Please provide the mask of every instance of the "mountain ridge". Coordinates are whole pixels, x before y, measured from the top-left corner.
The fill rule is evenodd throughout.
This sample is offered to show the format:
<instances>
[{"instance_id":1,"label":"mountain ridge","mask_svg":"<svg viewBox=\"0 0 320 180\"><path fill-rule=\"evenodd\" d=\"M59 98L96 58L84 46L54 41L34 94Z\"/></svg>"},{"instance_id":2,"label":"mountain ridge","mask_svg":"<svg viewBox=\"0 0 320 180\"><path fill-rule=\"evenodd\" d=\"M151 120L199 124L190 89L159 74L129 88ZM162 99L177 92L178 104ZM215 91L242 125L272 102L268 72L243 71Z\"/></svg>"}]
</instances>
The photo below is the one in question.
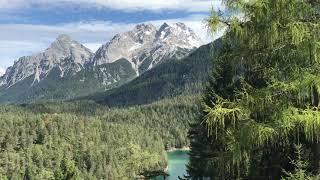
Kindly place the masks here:
<instances>
[{"instance_id":1,"label":"mountain ridge","mask_svg":"<svg viewBox=\"0 0 320 180\"><path fill-rule=\"evenodd\" d=\"M190 54L196 47L202 43L195 33L183 23L176 23L172 25L165 23L158 28L151 24L138 24L133 30L118 34L94 53L84 46L67 35L63 34L58 36L54 42L43 52L28 56L21 57L15 62L13 66L9 67L4 75L0 77L0 102L12 103L19 102L32 102L38 99L51 99L57 98L68 99L92 93L98 92L119 86L132 80L143 73L164 62L183 58ZM100 59L106 54L111 57L117 57L104 62ZM114 52L103 51L105 46L110 47L114 47ZM65 94L58 88L65 89ZM123 52L129 52L129 54L123 54ZM57 92L62 93L60 96Z\"/></svg>"},{"instance_id":2,"label":"mountain ridge","mask_svg":"<svg viewBox=\"0 0 320 180\"><path fill-rule=\"evenodd\" d=\"M150 69L154 66L160 63L160 62L163 57L170 58L174 56L179 49L185 49L187 53L203 44L200 38L192 30L182 23L175 23L172 25L165 23L157 29L153 24L142 24L138 25L132 30L121 34L117 34L112 40L98 49L93 60L95 64L101 64L114 61L120 58L124 58L129 60L136 71L138 75ZM142 64L145 68L141 68Z\"/></svg>"}]
</instances>

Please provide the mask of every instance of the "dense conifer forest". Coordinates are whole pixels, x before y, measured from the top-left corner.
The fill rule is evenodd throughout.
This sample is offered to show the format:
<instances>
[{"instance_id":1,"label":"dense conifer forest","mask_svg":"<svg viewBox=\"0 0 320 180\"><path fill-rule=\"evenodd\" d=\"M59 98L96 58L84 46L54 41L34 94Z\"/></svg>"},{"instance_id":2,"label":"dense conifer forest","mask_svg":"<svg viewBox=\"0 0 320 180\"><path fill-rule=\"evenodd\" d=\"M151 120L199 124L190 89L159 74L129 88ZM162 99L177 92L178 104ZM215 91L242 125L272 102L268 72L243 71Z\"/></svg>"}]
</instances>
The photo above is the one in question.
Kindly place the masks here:
<instances>
[{"instance_id":1,"label":"dense conifer forest","mask_svg":"<svg viewBox=\"0 0 320 180\"><path fill-rule=\"evenodd\" d=\"M163 171L167 166L165 150L175 147L180 147L188 145L187 133L189 124L197 117L199 96L183 96L175 98L162 100L149 105L135 106L128 108L108 108L92 102L59 102L42 104L18 105L0 105L0 125L2 129L0 133L0 179L23 179L27 180L36 179L133 179L146 172L154 171L156 172Z\"/></svg>"}]
</instances>

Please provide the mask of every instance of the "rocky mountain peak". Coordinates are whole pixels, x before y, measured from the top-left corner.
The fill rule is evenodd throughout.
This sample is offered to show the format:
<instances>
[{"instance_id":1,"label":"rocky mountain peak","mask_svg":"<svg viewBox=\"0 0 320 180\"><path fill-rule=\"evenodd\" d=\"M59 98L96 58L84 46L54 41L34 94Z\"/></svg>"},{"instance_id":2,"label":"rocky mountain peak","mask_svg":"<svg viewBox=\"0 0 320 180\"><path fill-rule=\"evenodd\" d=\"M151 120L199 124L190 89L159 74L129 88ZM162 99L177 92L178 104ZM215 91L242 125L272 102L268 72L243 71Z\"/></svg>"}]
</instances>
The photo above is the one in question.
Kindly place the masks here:
<instances>
[{"instance_id":1,"label":"rocky mountain peak","mask_svg":"<svg viewBox=\"0 0 320 180\"><path fill-rule=\"evenodd\" d=\"M172 24L164 23L158 30L154 25L150 24L140 24L134 27L133 30L120 34L116 35L113 39L101 47L97 52L94 58L95 65L100 65L106 63L111 63L119 59L124 58L130 61L133 67L137 72L138 75L142 69L148 69L152 68L156 64L160 63L162 58L169 58L175 54L175 52L179 50L179 48L190 50L198 47L203 44L200 38L189 28L185 24L181 23Z\"/></svg>"},{"instance_id":2,"label":"rocky mountain peak","mask_svg":"<svg viewBox=\"0 0 320 180\"><path fill-rule=\"evenodd\" d=\"M81 70L86 62L90 61L94 54L87 48L78 42L73 40L67 35L60 35L50 46L50 47L43 52L29 56L22 57L17 60L12 67L8 68L4 76L1 85L12 86L17 82L32 76L34 78L33 82L39 82L48 75L53 68L58 68L60 71L60 76L63 77L66 72L71 73L75 73Z\"/></svg>"},{"instance_id":3,"label":"rocky mountain peak","mask_svg":"<svg viewBox=\"0 0 320 180\"><path fill-rule=\"evenodd\" d=\"M186 25L186 24L179 22L177 23L175 23L174 26L176 26L182 29L187 30L188 28Z\"/></svg>"},{"instance_id":4,"label":"rocky mountain peak","mask_svg":"<svg viewBox=\"0 0 320 180\"><path fill-rule=\"evenodd\" d=\"M69 49L72 44L79 45L79 43L75 41L73 41L71 37L65 34L61 34L63 35L59 35L54 42L52 42L49 48L53 48L55 49L62 50L62 51L66 49Z\"/></svg>"},{"instance_id":5,"label":"rocky mountain peak","mask_svg":"<svg viewBox=\"0 0 320 180\"><path fill-rule=\"evenodd\" d=\"M135 26L136 31L137 30L144 31L152 30L150 31L155 30L156 30L156 28L153 24L149 23L147 24L141 23L143 24L139 24Z\"/></svg>"},{"instance_id":6,"label":"rocky mountain peak","mask_svg":"<svg viewBox=\"0 0 320 180\"><path fill-rule=\"evenodd\" d=\"M74 62L82 65L89 61L93 53L87 48L78 42L74 40L69 36L65 34L61 34L63 35L59 35L56 39L44 53L48 56L50 56L48 58L53 60L58 63L59 62L67 57L70 59L74 60Z\"/></svg>"},{"instance_id":7,"label":"rocky mountain peak","mask_svg":"<svg viewBox=\"0 0 320 180\"><path fill-rule=\"evenodd\" d=\"M169 24L165 22L166 23L164 23L160 26L159 31L163 31L165 29L170 27L170 25Z\"/></svg>"},{"instance_id":8,"label":"rocky mountain peak","mask_svg":"<svg viewBox=\"0 0 320 180\"><path fill-rule=\"evenodd\" d=\"M188 27L183 23L177 23L170 25L166 23L160 27L160 28L157 34L157 38L163 43L168 43L178 47L184 48L197 47L201 46L203 44L202 40L198 37L192 29Z\"/></svg>"},{"instance_id":9,"label":"rocky mountain peak","mask_svg":"<svg viewBox=\"0 0 320 180\"><path fill-rule=\"evenodd\" d=\"M55 39L58 41L72 41L72 39L69 35L65 34L61 34Z\"/></svg>"},{"instance_id":10,"label":"rocky mountain peak","mask_svg":"<svg viewBox=\"0 0 320 180\"><path fill-rule=\"evenodd\" d=\"M171 25L170 25L167 23L162 24L159 29L158 31L159 33L164 32L175 32L182 33L180 32L185 31L187 32L192 31L192 32L194 31L189 28L183 23L179 22L180 23L175 23Z\"/></svg>"}]
</instances>

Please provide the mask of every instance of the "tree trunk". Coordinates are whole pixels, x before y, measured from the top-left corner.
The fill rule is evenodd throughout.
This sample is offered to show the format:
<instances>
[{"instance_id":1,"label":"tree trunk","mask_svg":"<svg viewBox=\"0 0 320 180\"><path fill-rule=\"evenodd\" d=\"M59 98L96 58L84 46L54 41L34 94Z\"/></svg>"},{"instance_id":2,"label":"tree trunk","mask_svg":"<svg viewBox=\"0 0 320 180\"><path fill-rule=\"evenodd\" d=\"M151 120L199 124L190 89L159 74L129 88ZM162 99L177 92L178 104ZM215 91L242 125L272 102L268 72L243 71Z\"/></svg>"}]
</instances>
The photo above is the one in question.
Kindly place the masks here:
<instances>
[{"instance_id":1,"label":"tree trunk","mask_svg":"<svg viewBox=\"0 0 320 180\"><path fill-rule=\"evenodd\" d=\"M315 143L312 144L313 161L313 162L312 166L313 165L314 172L315 174L319 174L320 172L320 143L315 142Z\"/></svg>"},{"instance_id":2,"label":"tree trunk","mask_svg":"<svg viewBox=\"0 0 320 180\"><path fill-rule=\"evenodd\" d=\"M317 175L318 174L320 173L320 143L317 138L312 144L313 161L313 165L314 171ZM312 89L312 104L314 107L318 107L319 105L319 95L318 90L316 86L313 86Z\"/></svg>"}]
</instances>

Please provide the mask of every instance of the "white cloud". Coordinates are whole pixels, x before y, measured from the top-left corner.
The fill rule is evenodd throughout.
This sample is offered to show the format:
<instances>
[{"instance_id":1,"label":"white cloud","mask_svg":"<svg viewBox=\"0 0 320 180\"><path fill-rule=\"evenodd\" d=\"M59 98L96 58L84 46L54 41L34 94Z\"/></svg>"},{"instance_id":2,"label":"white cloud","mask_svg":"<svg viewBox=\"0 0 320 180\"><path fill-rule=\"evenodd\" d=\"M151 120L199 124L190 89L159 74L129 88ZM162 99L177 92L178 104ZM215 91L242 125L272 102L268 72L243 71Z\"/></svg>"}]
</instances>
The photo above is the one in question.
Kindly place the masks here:
<instances>
[{"instance_id":1,"label":"white cloud","mask_svg":"<svg viewBox=\"0 0 320 180\"><path fill-rule=\"evenodd\" d=\"M84 43L84 46L88 48L93 52L95 52L100 48L102 44L100 43Z\"/></svg>"},{"instance_id":2,"label":"white cloud","mask_svg":"<svg viewBox=\"0 0 320 180\"><path fill-rule=\"evenodd\" d=\"M4 69L0 68L0 77L4 75L5 71Z\"/></svg>"},{"instance_id":3,"label":"white cloud","mask_svg":"<svg viewBox=\"0 0 320 180\"><path fill-rule=\"evenodd\" d=\"M6 41L6 39L1 39L0 42L0 68L5 69L13 64L14 60L18 59L19 57L32 54L42 50L45 49L47 44L43 43L40 41L35 41L37 40L32 41L24 40L13 40L16 38L12 38L12 41L8 36Z\"/></svg>"},{"instance_id":4,"label":"white cloud","mask_svg":"<svg viewBox=\"0 0 320 180\"><path fill-rule=\"evenodd\" d=\"M77 23L62 24L54 25L41 25L19 24L0 24L0 38L3 42L4 40L13 41L26 41L28 42L36 40L36 41L49 42L53 40L57 36L60 34L68 34L72 36L77 39L81 39L83 42L92 41L98 41L96 40L104 41L112 36L116 33L122 32L132 28L135 24L130 24L114 23L105 21L105 22L96 21L92 22L85 23L81 22Z\"/></svg>"},{"instance_id":5,"label":"white cloud","mask_svg":"<svg viewBox=\"0 0 320 180\"><path fill-rule=\"evenodd\" d=\"M108 8L123 10L131 10L135 11L146 10L152 10L156 11L161 10L182 10L192 12L209 12L207 11L211 8L210 7L218 8L222 9L221 1L219 0L146 0L116 0L118 1L112 0L84 0L84 2L86 2L95 3Z\"/></svg>"},{"instance_id":6,"label":"white cloud","mask_svg":"<svg viewBox=\"0 0 320 180\"><path fill-rule=\"evenodd\" d=\"M17 60L19 57L33 54L42 51L47 48L54 39L60 34L68 34L74 39L82 43L93 51L96 51L100 46L108 41L116 34L132 29L136 24L115 23L102 21L97 21L93 22L82 22L66 24L54 25L50 26L46 25L37 25L15 24L0 24L0 67L5 68L12 65L14 60ZM206 43L214 39L208 35L204 21L205 15L194 15L189 17L177 19L173 19L150 21L149 22L159 26L165 22L171 23L182 22L193 29ZM145 21L140 23L146 23Z\"/></svg>"},{"instance_id":7,"label":"white cloud","mask_svg":"<svg viewBox=\"0 0 320 180\"><path fill-rule=\"evenodd\" d=\"M102 7L119 10L130 11L140 11L149 10L153 11L170 10L181 10L191 12L208 12L212 6L215 9L223 9L223 5L221 4L221 0L0 0L0 9L8 9L26 7L36 5L40 5L49 6L47 5L56 6L62 6L66 3L74 3L86 6L90 5L93 6Z\"/></svg>"}]
</instances>

